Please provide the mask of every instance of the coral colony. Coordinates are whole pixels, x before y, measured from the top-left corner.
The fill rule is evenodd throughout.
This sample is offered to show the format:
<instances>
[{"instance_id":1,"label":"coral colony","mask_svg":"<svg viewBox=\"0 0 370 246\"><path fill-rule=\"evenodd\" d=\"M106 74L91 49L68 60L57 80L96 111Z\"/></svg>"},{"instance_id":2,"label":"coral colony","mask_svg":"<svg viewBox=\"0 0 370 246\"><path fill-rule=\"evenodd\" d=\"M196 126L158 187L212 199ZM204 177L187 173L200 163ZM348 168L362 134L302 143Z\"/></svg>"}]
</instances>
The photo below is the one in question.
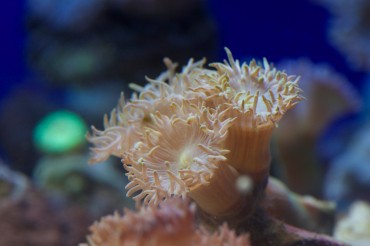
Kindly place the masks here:
<instances>
[{"instance_id":1,"label":"coral colony","mask_svg":"<svg viewBox=\"0 0 370 246\"><path fill-rule=\"evenodd\" d=\"M354 68L368 72L370 71L370 44L369 46L370 38L369 32L370 14L370 1L366 0L355 0L351 1L339 0L314 0L317 2L327 8L332 14L332 18L329 24L329 29L328 33L330 42L344 55L345 55L348 61Z\"/></svg>"},{"instance_id":2,"label":"coral colony","mask_svg":"<svg viewBox=\"0 0 370 246\"><path fill-rule=\"evenodd\" d=\"M343 76L326 64L317 64L305 59L299 59L297 60L288 60L280 63L277 67L283 68L287 73L298 74L302 77L299 82L300 87L304 92L305 100L300 103L289 112L279 123L279 128L274 131L275 142L278 154L276 154L279 163L283 171L284 180L290 189L301 194L313 194L320 197L323 184L323 176L325 172L323 169L325 165L317 153L317 144L331 124L343 117L352 113L360 112L361 108L361 98L351 83ZM327 150L333 146L329 144L325 149ZM323 151L327 156L331 151Z\"/></svg>"},{"instance_id":3,"label":"coral colony","mask_svg":"<svg viewBox=\"0 0 370 246\"><path fill-rule=\"evenodd\" d=\"M230 51L225 48L229 61L209 64L209 68L205 68L205 60L195 62L191 59L180 72L176 72L177 65L168 59L164 60L167 70L154 79L147 78L148 84L143 87L132 83L131 88L136 91L127 103L122 95L117 106L109 116L104 116L104 131L93 128L87 139L93 144L91 163L102 162L111 155L121 158L129 180L126 187L127 195L135 200L138 208L138 212L126 211L123 216L117 214L103 218L92 226L88 241L89 245L247 245L291 245L298 242L322 242L326 245L342 245L329 237L293 227L277 220L278 216L267 215L272 206L279 206L279 199L272 199L275 189L281 193L288 192L283 189L274 188L277 182L269 182L270 156L270 142L273 130L277 127L279 121L287 111L302 100L301 90L298 86L299 77L278 70L268 63L266 59L260 64L253 60L248 64L234 60ZM320 214L323 206L313 199L296 199L298 203L304 200L302 207L308 204L312 213ZM265 194L266 187L270 187L269 192ZM265 205L270 198L271 204ZM310 221L311 215L304 220ZM280 198L285 195L277 194Z\"/></svg>"}]
</instances>

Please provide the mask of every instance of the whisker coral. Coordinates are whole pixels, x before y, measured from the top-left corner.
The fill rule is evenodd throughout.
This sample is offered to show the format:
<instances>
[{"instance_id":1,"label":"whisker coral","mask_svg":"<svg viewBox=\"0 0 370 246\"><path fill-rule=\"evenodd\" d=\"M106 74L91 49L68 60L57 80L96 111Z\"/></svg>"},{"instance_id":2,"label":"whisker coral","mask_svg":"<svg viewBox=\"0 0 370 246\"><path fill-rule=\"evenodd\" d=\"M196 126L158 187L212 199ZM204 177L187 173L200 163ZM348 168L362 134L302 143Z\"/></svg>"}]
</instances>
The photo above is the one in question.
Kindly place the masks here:
<instances>
[{"instance_id":1,"label":"whisker coral","mask_svg":"<svg viewBox=\"0 0 370 246\"><path fill-rule=\"evenodd\" d=\"M121 158L129 182L126 186L127 195L136 201L138 212L126 211L123 216L117 214L105 217L90 228L92 234L87 237L88 246L145 245L248 245L297 245L314 243L318 245L343 245L329 237L292 227L289 223L313 229L324 215L331 214L333 207L310 198L303 198L291 192L283 185L271 179L268 184L270 164L270 144L272 133L285 113L303 99L298 83L299 77L290 75L273 67L265 58L261 65L254 60L247 64L234 59L230 51L226 49L228 60L223 63L212 63L209 68L204 68L205 60L195 62L191 59L180 72L176 72L177 64L168 59L163 60L168 69L155 79L147 78L148 84L144 86L132 84L131 88L136 91L127 102L122 95L117 106L109 116L104 116L104 130L99 130L93 127L88 139L93 145L91 163L100 162L113 155ZM269 205L277 200L275 206ZM292 219L291 214L298 215Z\"/></svg>"},{"instance_id":2,"label":"whisker coral","mask_svg":"<svg viewBox=\"0 0 370 246\"><path fill-rule=\"evenodd\" d=\"M272 132L283 115L288 110L302 99L297 83L299 78L279 71L273 67L264 59L262 66L253 61L241 64L233 58L230 52L227 48L228 62L210 64L211 68L204 68L205 60L195 62L191 59L179 74L175 72L177 65L168 59L164 59L168 70L154 79L148 79L147 86L130 85L136 92L127 103L121 96L117 109L112 111L110 118L105 117L105 130L101 131L94 129L88 140L94 144L92 162L100 161L112 154L121 157L130 182L126 187L128 196L132 196L137 203L152 206L173 196L190 197L204 213L220 219L217 221L239 219L251 213L262 194L269 174L270 160L269 146ZM237 180L241 176L250 178L253 189L243 192L238 191Z\"/></svg>"}]
</instances>

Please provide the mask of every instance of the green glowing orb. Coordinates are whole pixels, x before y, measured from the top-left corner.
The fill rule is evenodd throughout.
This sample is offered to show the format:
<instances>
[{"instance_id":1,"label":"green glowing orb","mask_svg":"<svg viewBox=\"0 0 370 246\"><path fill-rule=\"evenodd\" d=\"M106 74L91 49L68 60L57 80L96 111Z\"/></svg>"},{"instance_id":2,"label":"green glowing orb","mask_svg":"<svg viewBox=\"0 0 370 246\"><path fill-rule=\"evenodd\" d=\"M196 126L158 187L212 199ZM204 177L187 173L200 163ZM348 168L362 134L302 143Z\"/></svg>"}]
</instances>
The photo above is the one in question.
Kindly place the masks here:
<instances>
[{"instance_id":1,"label":"green glowing orb","mask_svg":"<svg viewBox=\"0 0 370 246\"><path fill-rule=\"evenodd\" d=\"M53 112L42 119L34 129L34 134L33 138L36 146L40 151L47 153L63 153L71 150L77 147L82 145L85 141L85 135L87 131L86 125L82 118L76 114L69 111L61 110Z\"/></svg>"}]
</instances>

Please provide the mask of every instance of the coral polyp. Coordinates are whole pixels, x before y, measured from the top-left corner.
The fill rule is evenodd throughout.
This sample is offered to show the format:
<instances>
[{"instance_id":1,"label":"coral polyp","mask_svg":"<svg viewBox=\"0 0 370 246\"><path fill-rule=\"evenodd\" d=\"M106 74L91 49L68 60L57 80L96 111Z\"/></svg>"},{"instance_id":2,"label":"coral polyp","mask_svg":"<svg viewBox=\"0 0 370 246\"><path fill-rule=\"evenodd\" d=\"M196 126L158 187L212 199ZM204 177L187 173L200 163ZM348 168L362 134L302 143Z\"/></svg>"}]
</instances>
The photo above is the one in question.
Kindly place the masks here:
<instances>
[{"instance_id":1,"label":"coral polyp","mask_svg":"<svg viewBox=\"0 0 370 246\"><path fill-rule=\"evenodd\" d=\"M223 63L215 63L210 65L217 69L217 83L226 102L231 103L239 113L249 115L244 119L247 120L244 124L255 127L265 124L278 122L285 112L299 102L303 98L299 95L301 91L298 86L299 77L295 76L288 76L286 73L279 71L268 63L266 58L263 61L263 66L258 65L254 59L248 64L244 62L240 65L239 61L234 59L230 51L226 49L228 60Z\"/></svg>"},{"instance_id":2,"label":"coral polyp","mask_svg":"<svg viewBox=\"0 0 370 246\"><path fill-rule=\"evenodd\" d=\"M159 113L151 116L153 122L152 127L146 128L141 141L138 141L132 149L124 154L123 160L125 169L128 171L128 177L131 182L126 187L128 190L128 195L132 195L137 191L141 190L141 193L133 198L138 201L144 199L144 204L158 204L160 201L173 195L178 195L184 197L189 193L191 197L193 192L197 192L200 186L204 185L208 187L209 193L199 197L199 203L207 197L211 195L215 196L211 183L219 183L218 179L227 175L233 172L227 167L225 154L230 152L222 147L227 134L227 130L233 122L231 118L222 119L228 110L208 110L205 106L198 108L195 106L184 102L182 106L178 108L178 112L170 117ZM194 113L184 114L186 106Z\"/></svg>"},{"instance_id":3,"label":"coral polyp","mask_svg":"<svg viewBox=\"0 0 370 246\"><path fill-rule=\"evenodd\" d=\"M201 77L204 86L200 86L197 90L208 94L207 100L209 105L213 106L223 104L232 106L229 117L236 117L234 124L230 127L228 135L225 145L226 148L232 150L228 156L228 163L242 173L254 176L254 182L264 182L268 173L270 162L270 153L269 148L272 132L285 112L302 100L301 91L298 85L299 77L288 75L285 72L279 71L271 65L264 58L263 65L258 65L253 59L249 64L245 63L240 64L238 60L234 60L230 51L226 49L228 60L223 63L215 63L210 65L216 69L216 71L205 70L205 75Z\"/></svg>"},{"instance_id":4,"label":"coral polyp","mask_svg":"<svg viewBox=\"0 0 370 246\"><path fill-rule=\"evenodd\" d=\"M158 111L165 115L169 115L173 114L170 105L174 103L181 103L180 101L185 98L192 98L197 100L197 96L187 94L192 94L189 88L191 87L194 80L189 78L190 74L201 68L205 62L204 60L194 63L192 59L189 62L182 70L182 72L177 74L175 72L177 65L168 59L164 59L167 69L155 79L147 79L149 83L144 87L131 83L131 87L138 92L133 94L131 100L127 103L122 93L117 106L109 115L104 115L104 130L99 130L92 126L92 134L88 135L87 139L95 145L91 148L93 154L90 160L91 164L104 161L111 155L122 157L122 153L131 149L139 137L139 133L145 126L150 125L150 114L154 113Z\"/></svg>"},{"instance_id":5,"label":"coral polyp","mask_svg":"<svg viewBox=\"0 0 370 246\"><path fill-rule=\"evenodd\" d=\"M202 120L209 119L203 115L188 115L183 118L176 115L169 117L159 113L152 115L152 119L156 124L151 129L146 127L142 141L137 142L132 150L126 153L123 159L126 168L129 172L129 179L138 178L137 171L143 172L145 166L146 172L141 175L145 180L145 176L151 175L150 179L154 181L157 175L158 182L160 176L164 190L175 191L175 183L178 183L185 187L185 183L188 187L194 186L197 180L205 182L209 177L216 165L211 162L216 159L225 160L222 153L226 151L218 148L222 141L222 132L218 134L214 129L208 129L204 124L202 127ZM179 182L182 177L185 181ZM211 159L209 152L213 154ZM228 129L223 129L224 133ZM158 183L155 185L162 186Z\"/></svg>"}]
</instances>

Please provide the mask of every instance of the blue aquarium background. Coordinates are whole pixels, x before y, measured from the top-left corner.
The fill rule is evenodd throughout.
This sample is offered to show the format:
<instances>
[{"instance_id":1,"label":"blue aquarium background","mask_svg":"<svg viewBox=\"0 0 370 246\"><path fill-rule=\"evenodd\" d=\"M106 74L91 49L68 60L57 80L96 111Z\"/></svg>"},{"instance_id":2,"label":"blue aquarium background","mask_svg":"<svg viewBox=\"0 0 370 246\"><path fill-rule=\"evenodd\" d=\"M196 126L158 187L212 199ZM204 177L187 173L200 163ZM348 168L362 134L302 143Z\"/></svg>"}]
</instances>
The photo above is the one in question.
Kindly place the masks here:
<instances>
[{"instance_id":1,"label":"blue aquarium background","mask_svg":"<svg viewBox=\"0 0 370 246\"><path fill-rule=\"evenodd\" d=\"M336 201L340 211L346 211L352 202L358 200L370 201L369 191L370 185L370 142L363 139L370 138L370 38L370 13L349 14L338 7L335 0L282 0L238 1L234 0L180 1L172 6L162 6L155 8L131 5L127 6L120 0L101 1L97 0L54 1L50 0L4 1L0 10L1 49L0 64L0 164L24 175L38 186L48 190L58 205L80 197L78 205L89 206L98 195L89 188L103 184L105 197L110 192L114 193L106 203L101 202L89 209L88 223L102 214L96 211L109 211L115 208L112 204L132 206L130 202L120 197L125 181L117 185L113 180L125 179L119 159L108 159L116 173L111 170L95 170L105 175L99 177L92 171L88 171L89 145L84 138L92 125L102 129L103 115L110 112L117 103L122 90L128 99L130 94L129 83L145 84L145 75L155 79L164 69L163 58L168 57L184 66L189 58L199 59L206 57L209 62L226 59L224 47L228 47L237 59L248 62L253 58L260 62L264 57L279 68L302 76L302 82L309 93L305 107L297 108L297 115L308 113L301 108L312 108L312 115L306 118L287 117L295 127L284 133L284 123L277 129L276 140L272 144L272 173L286 182L294 192ZM355 47L361 58L342 43L346 42L346 34L338 33L338 19L345 26L355 23L363 26L351 29L350 45ZM286 171L285 162L299 162L294 152L302 153L301 169ZM358 33L359 43L354 42L353 30L362 30ZM307 175L304 179L297 181L290 176ZM290 142L283 137L288 134L296 135ZM293 145L304 147L293 151Z\"/></svg>"},{"instance_id":2,"label":"blue aquarium background","mask_svg":"<svg viewBox=\"0 0 370 246\"><path fill-rule=\"evenodd\" d=\"M298 1L285 0L281 1L266 0L260 1L233 1L227 2L215 0L207 2L208 10L216 23L220 40L218 52L220 57L224 56L223 47L228 46L236 57L249 57L258 58L265 57L274 62L287 58L307 57L316 62L327 62L337 70L344 74L358 87L365 73L351 70L343 57L329 42L327 32L330 15L329 11L310 0ZM2 52L0 72L2 88L1 92L3 97L15 84L25 83L26 79L34 76L27 63L25 54L27 34L27 29L25 25L25 15L27 10L25 1L17 0L6 2L1 10L1 30L3 34L1 40L1 48Z\"/></svg>"}]
</instances>

